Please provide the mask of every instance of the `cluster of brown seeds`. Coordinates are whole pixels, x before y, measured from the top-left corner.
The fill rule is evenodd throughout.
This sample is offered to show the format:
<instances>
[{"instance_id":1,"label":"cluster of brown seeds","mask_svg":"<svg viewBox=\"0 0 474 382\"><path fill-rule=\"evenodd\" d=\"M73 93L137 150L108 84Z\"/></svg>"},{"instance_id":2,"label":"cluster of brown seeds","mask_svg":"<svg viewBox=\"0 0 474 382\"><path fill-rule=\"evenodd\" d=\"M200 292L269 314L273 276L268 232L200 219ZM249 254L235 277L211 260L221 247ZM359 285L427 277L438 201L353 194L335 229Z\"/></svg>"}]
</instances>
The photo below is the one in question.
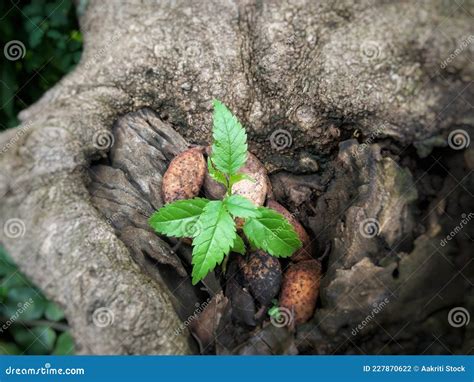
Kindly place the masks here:
<instances>
[{"instance_id":1,"label":"cluster of brown seeds","mask_svg":"<svg viewBox=\"0 0 474 382\"><path fill-rule=\"evenodd\" d=\"M239 259L239 267L254 298L263 306L268 306L280 291L279 306L289 309L292 313L296 324L304 323L312 317L319 293L319 287L321 275L321 267L320 262L312 258L313 244L305 229L292 213L272 198L272 187L265 166L250 152L245 166L239 171L249 176L252 180L242 180L234 184L232 188L232 193L246 197L258 206L264 205L276 211L285 217L293 226L304 246L291 256L289 264L284 272L278 259L260 250L251 253ZM225 195L225 190L224 186L212 179L208 172L206 162L206 156L210 154L210 148L195 147L185 150L173 159L163 177L162 191L164 203L170 203L177 200L188 199L198 196L202 192L208 199L223 199ZM237 219L237 228L242 228L243 220Z\"/></svg>"}]
</instances>

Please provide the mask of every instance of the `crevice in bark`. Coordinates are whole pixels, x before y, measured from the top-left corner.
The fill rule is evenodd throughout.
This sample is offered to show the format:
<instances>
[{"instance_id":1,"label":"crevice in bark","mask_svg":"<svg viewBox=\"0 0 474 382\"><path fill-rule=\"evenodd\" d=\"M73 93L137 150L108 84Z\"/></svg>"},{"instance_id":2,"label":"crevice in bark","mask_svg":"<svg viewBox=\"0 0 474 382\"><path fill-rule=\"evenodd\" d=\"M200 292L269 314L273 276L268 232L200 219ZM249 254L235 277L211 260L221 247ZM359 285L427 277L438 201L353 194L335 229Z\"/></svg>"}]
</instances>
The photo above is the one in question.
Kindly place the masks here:
<instances>
[{"instance_id":1,"label":"crevice in bark","mask_svg":"<svg viewBox=\"0 0 474 382\"><path fill-rule=\"evenodd\" d=\"M225 353L229 352L258 353L293 352L297 349L302 353L359 353L382 345L390 336L381 336L376 325L364 327L364 334L351 338L350 332L374 309L373 305L388 298L390 303L377 319L384 322L384 327L398 335L397 309L401 305L415 316L420 300L410 298L410 293L425 294L424 301L429 300L431 284L415 283L412 290L401 292L414 269L406 265L412 261L419 267L417 257L427 256L426 249L420 250L420 244L437 237L432 224L443 224L432 220L419 222L427 208L439 200L446 168L439 170L447 164L439 163L436 156L440 150L436 150L429 158L420 161L414 149L399 149L396 143L388 139L379 140L368 145L341 136L338 154L327 159L324 167L316 174L294 174L282 170L271 175L275 198L291 208L296 217L312 230L312 234L317 240L317 253L322 254L327 246L332 243L330 255L323 262L324 278L321 298L318 303L314 320L297 329L295 346L287 344L282 348L286 334L278 340L261 339L266 348L260 348L247 340L249 335L234 325L224 326L217 340L222 342L215 351ZM134 177L135 181L128 183L119 177L109 178L105 181L107 197L98 195L93 181L90 188L94 204L108 219L116 213L121 217L111 222L141 268L158 282L164 282L172 294L176 311L184 321L193 315L194 307L202 304L221 289L215 281L211 281L206 292L191 286L187 274L190 270L190 253L180 245L176 246L177 253L169 247L176 245L176 241L159 239L143 221L151 212L149 206L135 217L127 217L127 205L140 209L140 205L150 206L149 195L154 195L154 208L159 208L161 177L172 157L187 145L168 124L156 118L157 114L147 109L121 117L113 131L126 137L130 133L140 139L116 139L112 151L110 166L121 163L120 153L126 151L128 164L124 167L126 180ZM416 322L420 327L432 317L442 318L437 313L445 308L454 296L450 288L448 293L432 307L432 311L418 318ZM401 338L404 345L387 346L387 350L400 354L420 351L421 342L417 343ZM366 218L375 219L377 232L362 232ZM129 195L138 195L139 202L128 204L119 197L121 189ZM139 167L139 163L157 160L162 161L152 169ZM237 330L241 339L229 342L225 337ZM446 334L454 352L457 339ZM448 281L453 275L454 267L449 270L443 276ZM454 166L459 166L464 159L458 154ZM412 325L410 329L413 334L422 329ZM259 336L270 335L265 326ZM443 265L438 262L431 265L436 268ZM115 201L113 208L105 202ZM133 240L122 232L130 232ZM445 158L449 158L449 152L443 152ZM360 294L352 287L364 291ZM157 136L162 143L157 145Z\"/></svg>"},{"instance_id":2,"label":"crevice in bark","mask_svg":"<svg viewBox=\"0 0 474 382\"><path fill-rule=\"evenodd\" d=\"M210 99L219 97L240 117L249 134L250 150L263 161L275 182L290 183L279 195L316 238L318 255L331 242L331 254L323 262L325 273L320 301L313 321L296 329L296 333L268 326L254 336L263 342L239 336L245 342L236 352L269 352L270 343L279 351L309 353L447 352L440 344L431 344L432 333L438 335L450 351L472 351L472 328L454 329L447 324L446 309L458 305L473 311L472 288L465 278L473 280L470 225L444 246L439 241L459 224L460 214L472 212L472 147L459 152L445 146L449 132L458 127L474 137L472 108L468 101L474 98L471 50L465 49L443 69L439 67L453 53L464 36L472 35L471 4L448 6L429 1L422 4L371 2L329 5L313 1L294 3L229 2L211 1L196 5L188 2L142 3L140 13L132 3L123 3L119 13L112 3L90 1L81 21L86 47L79 66L20 116L28 132L18 139L19 129L0 134L2 148L14 140L16 145L0 157L2 188L7 190L0 206L1 226L10 218L23 219L27 230L22 240L12 240L0 232L2 242L22 268L53 299L64 307L81 352L108 353L189 353L187 328L174 334L181 322L171 308L170 281L180 280L180 272L189 271L184 251L176 256L165 241L155 235L147 245L144 240L149 234L145 217L162 203L158 190L163 169L175 152L159 144L170 140L156 132L162 129L193 144L209 142L211 121ZM112 124L119 119L136 125L135 132L150 131L144 142L157 144L134 168L123 151L117 171L110 171L117 147L130 148L134 141L117 139L110 152L95 146L94 134L112 131ZM374 309L371 305L387 295L392 301L376 318L401 346L376 325L354 336L349 332ZM107 305L116 314L114 325L103 329L90 324L96 301ZM369 240L358 235L360 223L368 217L380 220L381 234ZM278 128L286 129L293 139L290 146L278 151L270 147L270 136ZM208 292L196 291L198 301L218 291L216 279L207 281ZM232 330L232 324L215 351L227 352ZM109 179L100 187L89 167L108 174ZM418 196L404 197L404 184L413 184ZM443 157L431 170L430 152L433 157ZM153 273L148 277L143 269L164 269ZM223 330L230 312L223 310ZM397 243L405 233L409 240ZM92 207L101 203L101 213ZM285 339L282 347L275 338Z\"/></svg>"}]
</instances>

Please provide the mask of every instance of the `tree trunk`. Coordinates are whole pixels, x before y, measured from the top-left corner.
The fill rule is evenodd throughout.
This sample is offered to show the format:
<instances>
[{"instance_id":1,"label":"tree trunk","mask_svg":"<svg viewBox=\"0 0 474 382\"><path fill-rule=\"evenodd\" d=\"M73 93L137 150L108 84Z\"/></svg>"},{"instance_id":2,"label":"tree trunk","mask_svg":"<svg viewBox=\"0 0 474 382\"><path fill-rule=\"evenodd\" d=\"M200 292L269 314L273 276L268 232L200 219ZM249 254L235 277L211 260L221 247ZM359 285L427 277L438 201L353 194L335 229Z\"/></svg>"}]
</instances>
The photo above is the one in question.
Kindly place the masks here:
<instances>
[{"instance_id":1,"label":"tree trunk","mask_svg":"<svg viewBox=\"0 0 474 382\"><path fill-rule=\"evenodd\" d=\"M185 252L176 257L169 245L148 230L145 219L162 204L160 193L161 176L171 157L189 144L208 144L211 130L211 99L221 99L235 112L248 131L250 151L259 157L271 173L276 196L291 205L316 238L319 251L332 244L322 284L321 299L313 320L297 329L295 344L300 353L452 353L472 350L472 327L453 328L446 318L451 308L460 306L472 311L472 230L467 227L445 246L439 242L472 211L473 149L455 150L448 137L456 129L473 136L473 47L462 43L473 36L474 2L450 3L432 1L394 4L384 2L234 1L130 1L119 4L91 0L79 18L84 37L84 52L80 65L20 116L22 125L1 134L1 241L25 273L51 298L63 305L80 353L151 353L184 354L197 351L184 322L193 313L194 305L219 289L215 279L206 279L207 292L190 286ZM353 335L353 331L385 298L389 301L371 323Z\"/></svg>"}]
</instances>

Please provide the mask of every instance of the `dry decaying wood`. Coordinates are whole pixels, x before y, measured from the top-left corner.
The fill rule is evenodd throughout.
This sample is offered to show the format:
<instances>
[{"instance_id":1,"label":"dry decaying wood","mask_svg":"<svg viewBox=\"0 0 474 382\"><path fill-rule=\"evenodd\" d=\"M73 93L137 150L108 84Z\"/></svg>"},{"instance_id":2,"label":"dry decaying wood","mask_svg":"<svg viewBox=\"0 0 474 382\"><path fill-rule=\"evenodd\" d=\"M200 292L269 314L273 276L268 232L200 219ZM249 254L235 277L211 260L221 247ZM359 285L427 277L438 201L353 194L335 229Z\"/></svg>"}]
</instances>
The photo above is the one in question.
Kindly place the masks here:
<instances>
[{"instance_id":1,"label":"dry decaying wood","mask_svg":"<svg viewBox=\"0 0 474 382\"><path fill-rule=\"evenodd\" d=\"M447 61L464 37L472 34L473 2L447 4L434 1L395 4L371 1L332 3L308 1L263 3L255 1L159 2L126 2L119 6L92 0L80 20L85 42L84 58L74 71L20 115L22 126L0 134L1 174L0 239L22 270L64 309L81 353L189 353L199 351L183 322L195 312L195 304L206 300L221 289L212 274L206 281L206 291L191 286L189 278L189 252L181 247L175 255L169 244L149 231L146 220L162 204L161 177L171 159L190 144L209 144L212 97L221 99L236 113L248 130L250 149L272 173L274 197L291 209L315 239L316 255L331 243L331 252L323 264L320 299L313 319L294 331L268 324L250 337L231 321L232 304L223 306L218 329L220 336L213 350L219 354L280 353L468 353L473 346L472 326L455 328L446 319L451 308L461 306L472 312L472 228L468 225L444 245L440 243L473 207L472 148L458 151L447 145L449 133L458 128L473 136L474 115L469 101L474 99L472 50L466 49ZM7 229L13 218L21 226L20 236L10 234ZM234 293L244 300L249 296L234 285ZM359 327L376 308L377 312L369 324ZM242 310L241 321L249 323L252 317Z\"/></svg>"}]
</instances>

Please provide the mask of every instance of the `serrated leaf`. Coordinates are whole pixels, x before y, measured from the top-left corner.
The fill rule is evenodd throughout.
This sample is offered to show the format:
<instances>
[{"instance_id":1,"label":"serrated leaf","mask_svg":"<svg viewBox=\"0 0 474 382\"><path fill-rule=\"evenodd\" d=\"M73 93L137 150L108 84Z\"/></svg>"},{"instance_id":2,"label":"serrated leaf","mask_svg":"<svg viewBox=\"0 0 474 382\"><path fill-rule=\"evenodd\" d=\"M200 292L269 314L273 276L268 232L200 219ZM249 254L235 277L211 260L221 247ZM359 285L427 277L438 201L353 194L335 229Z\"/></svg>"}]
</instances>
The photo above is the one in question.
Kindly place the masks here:
<instances>
[{"instance_id":1,"label":"serrated leaf","mask_svg":"<svg viewBox=\"0 0 474 382\"><path fill-rule=\"evenodd\" d=\"M245 130L237 119L224 104L217 100L214 100L213 131L213 141L211 159L216 168L226 175L230 176L236 173L240 168L244 166L247 158L247 136Z\"/></svg>"},{"instance_id":2,"label":"serrated leaf","mask_svg":"<svg viewBox=\"0 0 474 382\"><path fill-rule=\"evenodd\" d=\"M225 198L224 203L228 211L235 217L247 218L252 217L256 217L261 215L256 206L248 199L242 196L238 195L232 195Z\"/></svg>"},{"instance_id":3,"label":"serrated leaf","mask_svg":"<svg viewBox=\"0 0 474 382\"><path fill-rule=\"evenodd\" d=\"M206 276L208 272L213 270L217 264L221 263L225 255L228 254L234 242L236 236L235 225L234 221L226 209L223 201L209 201L205 207L197 223L201 230L200 234L196 236L193 242L192 265L193 263L192 280L193 285Z\"/></svg>"},{"instance_id":4,"label":"serrated leaf","mask_svg":"<svg viewBox=\"0 0 474 382\"><path fill-rule=\"evenodd\" d=\"M209 156L207 162L209 175L216 181L222 184L227 187L227 180L224 174L218 170L214 167L210 158Z\"/></svg>"},{"instance_id":5,"label":"serrated leaf","mask_svg":"<svg viewBox=\"0 0 474 382\"><path fill-rule=\"evenodd\" d=\"M252 244L274 256L279 257L290 257L297 249L301 248L302 244L292 225L280 214L270 209L263 207L257 207L261 217L251 218L247 219L244 225L243 230L246 236Z\"/></svg>"},{"instance_id":6,"label":"serrated leaf","mask_svg":"<svg viewBox=\"0 0 474 382\"><path fill-rule=\"evenodd\" d=\"M209 200L202 198L195 198L193 199L176 201L166 205L161 208L150 217L149 222L150 226L157 232L168 236L181 237L186 237L193 236L193 233L198 231L193 228L197 222L205 207L209 202Z\"/></svg>"},{"instance_id":7,"label":"serrated leaf","mask_svg":"<svg viewBox=\"0 0 474 382\"><path fill-rule=\"evenodd\" d=\"M236 235L231 251L232 252L238 253L244 255L245 255L246 250L244 242L242 238L238 235Z\"/></svg>"}]
</instances>

